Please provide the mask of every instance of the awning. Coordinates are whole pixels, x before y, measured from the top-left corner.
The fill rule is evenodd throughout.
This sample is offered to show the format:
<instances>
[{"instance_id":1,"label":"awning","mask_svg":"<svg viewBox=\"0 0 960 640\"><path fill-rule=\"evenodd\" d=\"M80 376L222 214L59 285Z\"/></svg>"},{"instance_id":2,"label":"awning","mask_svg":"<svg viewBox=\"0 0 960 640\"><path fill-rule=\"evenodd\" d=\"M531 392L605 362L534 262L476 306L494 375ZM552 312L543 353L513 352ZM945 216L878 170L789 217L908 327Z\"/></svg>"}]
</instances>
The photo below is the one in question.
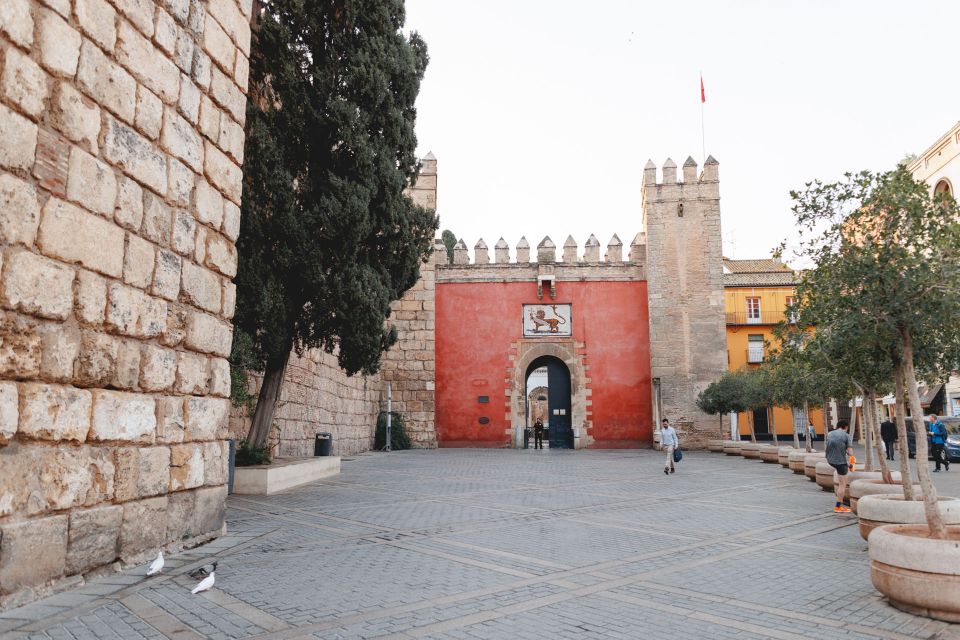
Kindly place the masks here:
<instances>
[{"instance_id":1,"label":"awning","mask_svg":"<svg viewBox=\"0 0 960 640\"><path fill-rule=\"evenodd\" d=\"M936 397L943 385L941 384L937 384L935 385L924 389L922 386L919 390L921 406L925 408L929 407L932 402Z\"/></svg>"}]
</instances>

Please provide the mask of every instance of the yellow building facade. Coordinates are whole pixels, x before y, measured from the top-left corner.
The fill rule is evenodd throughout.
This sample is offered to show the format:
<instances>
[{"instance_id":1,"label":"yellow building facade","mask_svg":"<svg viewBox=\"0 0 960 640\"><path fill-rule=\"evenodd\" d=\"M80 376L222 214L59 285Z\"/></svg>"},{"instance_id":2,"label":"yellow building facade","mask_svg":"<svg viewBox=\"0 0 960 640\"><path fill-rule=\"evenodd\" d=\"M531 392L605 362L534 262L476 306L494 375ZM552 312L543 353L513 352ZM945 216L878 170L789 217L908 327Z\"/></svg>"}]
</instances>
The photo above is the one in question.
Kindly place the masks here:
<instances>
[{"instance_id":1,"label":"yellow building facade","mask_svg":"<svg viewBox=\"0 0 960 640\"><path fill-rule=\"evenodd\" d=\"M724 258L724 281L728 370L736 370L746 367L759 367L776 343L774 332L776 325L787 317L787 309L795 301L797 276L790 268L777 259L733 260ZM777 407L738 414L735 429L743 436L749 436L752 420L758 440L771 440L775 429L779 440L792 440L795 427L801 435L806 433L807 419L802 408ZM822 438L824 431L824 419L822 410L812 409L809 416L818 437Z\"/></svg>"}]
</instances>

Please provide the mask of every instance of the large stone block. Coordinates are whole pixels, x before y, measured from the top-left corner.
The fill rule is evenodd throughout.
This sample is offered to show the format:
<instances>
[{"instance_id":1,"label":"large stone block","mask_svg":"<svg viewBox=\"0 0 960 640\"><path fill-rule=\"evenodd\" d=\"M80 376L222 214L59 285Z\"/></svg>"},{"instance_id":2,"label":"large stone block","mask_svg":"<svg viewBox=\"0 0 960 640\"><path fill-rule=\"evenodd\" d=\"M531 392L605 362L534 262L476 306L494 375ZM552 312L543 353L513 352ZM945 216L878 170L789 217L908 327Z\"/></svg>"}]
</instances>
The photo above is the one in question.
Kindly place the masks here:
<instances>
[{"instance_id":1,"label":"large stone block","mask_svg":"<svg viewBox=\"0 0 960 640\"><path fill-rule=\"evenodd\" d=\"M112 6L105 0L75 0L74 12L81 29L104 49L108 51L112 51L116 42L117 35L115 27L116 13Z\"/></svg>"},{"instance_id":2,"label":"large stone block","mask_svg":"<svg viewBox=\"0 0 960 640\"><path fill-rule=\"evenodd\" d=\"M56 74L68 77L72 77L76 72L79 60L79 55L82 39L81 35L56 13L42 8L39 13L39 39L40 61L47 69Z\"/></svg>"},{"instance_id":3,"label":"large stone block","mask_svg":"<svg viewBox=\"0 0 960 640\"><path fill-rule=\"evenodd\" d=\"M56 198L50 198L44 207L37 242L44 254L62 261L76 263L102 274L118 278L123 275L124 231L113 223ZM107 208L112 214L115 185ZM114 185L111 172L110 184Z\"/></svg>"},{"instance_id":4,"label":"large stone block","mask_svg":"<svg viewBox=\"0 0 960 640\"><path fill-rule=\"evenodd\" d=\"M166 329L166 303L133 288L113 283L108 286L108 302L106 314L106 322L109 327L121 334L141 338L149 338L159 336Z\"/></svg>"},{"instance_id":5,"label":"large stone block","mask_svg":"<svg viewBox=\"0 0 960 640\"><path fill-rule=\"evenodd\" d=\"M75 147L70 154L69 171L67 186L67 199L80 205L93 212L102 214L109 219L113 216L116 201L117 183L115 175L112 169L89 154Z\"/></svg>"},{"instance_id":6,"label":"large stone block","mask_svg":"<svg viewBox=\"0 0 960 640\"><path fill-rule=\"evenodd\" d=\"M226 485L212 487L206 487L196 490L196 500L194 512L194 535L200 535L220 530L223 526L225 515L225 504L227 493Z\"/></svg>"},{"instance_id":7,"label":"large stone block","mask_svg":"<svg viewBox=\"0 0 960 640\"><path fill-rule=\"evenodd\" d=\"M182 291L185 301L211 312L218 313L221 308L222 287L219 277L213 272L186 260L182 266Z\"/></svg>"},{"instance_id":8,"label":"large stone block","mask_svg":"<svg viewBox=\"0 0 960 640\"><path fill-rule=\"evenodd\" d=\"M167 497L157 497L123 504L123 519L121 527L119 543L119 552L122 562L132 562L140 560L149 555L154 555L166 541L166 521Z\"/></svg>"},{"instance_id":9,"label":"large stone block","mask_svg":"<svg viewBox=\"0 0 960 640\"><path fill-rule=\"evenodd\" d=\"M240 224L240 207L231 202L226 202L224 208L224 216L222 228L223 233L232 241L235 242L239 236Z\"/></svg>"},{"instance_id":10,"label":"large stone block","mask_svg":"<svg viewBox=\"0 0 960 640\"><path fill-rule=\"evenodd\" d=\"M156 447L121 447L116 450L115 455L116 476L115 483L115 500L122 502L135 499L150 497L167 493L170 481L171 467L171 449L165 446Z\"/></svg>"},{"instance_id":11,"label":"large stone block","mask_svg":"<svg viewBox=\"0 0 960 640\"><path fill-rule=\"evenodd\" d=\"M152 37L154 30L154 16L156 5L153 0L113 0L113 3L119 11L123 14L147 37Z\"/></svg>"},{"instance_id":12,"label":"large stone block","mask_svg":"<svg viewBox=\"0 0 960 640\"><path fill-rule=\"evenodd\" d=\"M198 173L203 171L203 143L200 136L189 122L182 117L171 107L166 107L164 114L164 122L161 134L161 144L165 150L183 161Z\"/></svg>"},{"instance_id":13,"label":"large stone block","mask_svg":"<svg viewBox=\"0 0 960 640\"><path fill-rule=\"evenodd\" d=\"M242 127L229 118L221 118L221 127L218 139L218 144L220 148L231 156L237 163L242 165L244 157L243 155L244 145L244 131Z\"/></svg>"},{"instance_id":14,"label":"large stone block","mask_svg":"<svg viewBox=\"0 0 960 640\"><path fill-rule=\"evenodd\" d=\"M189 206L191 201L192 194L196 177L189 167L172 157L168 158L168 195L169 199L179 206Z\"/></svg>"},{"instance_id":15,"label":"large stone block","mask_svg":"<svg viewBox=\"0 0 960 640\"><path fill-rule=\"evenodd\" d=\"M144 199L144 211L142 229L142 235L165 248L170 245L172 231L173 209L162 200L149 192Z\"/></svg>"},{"instance_id":16,"label":"large stone block","mask_svg":"<svg viewBox=\"0 0 960 640\"><path fill-rule=\"evenodd\" d=\"M19 408L18 389L16 383L7 381L0 381L0 444L4 444L14 437L18 428L19 412Z\"/></svg>"},{"instance_id":17,"label":"large stone block","mask_svg":"<svg viewBox=\"0 0 960 640\"><path fill-rule=\"evenodd\" d=\"M2 300L5 306L30 314L46 318L62 320L68 316L72 308L74 271L54 261L23 250L16 250L7 254L3 272L3 283Z\"/></svg>"},{"instance_id":18,"label":"large stone block","mask_svg":"<svg viewBox=\"0 0 960 640\"><path fill-rule=\"evenodd\" d=\"M26 55L14 48L7 48L5 52L2 79L2 91L11 102L19 107L22 111L31 116L38 117L42 114L47 93L47 75L39 65Z\"/></svg>"},{"instance_id":19,"label":"large stone block","mask_svg":"<svg viewBox=\"0 0 960 640\"><path fill-rule=\"evenodd\" d=\"M157 12L156 21L155 32L153 40L168 57L173 55L175 48L177 36L177 26L173 19L167 12L161 10Z\"/></svg>"},{"instance_id":20,"label":"large stone block","mask_svg":"<svg viewBox=\"0 0 960 640\"><path fill-rule=\"evenodd\" d=\"M90 427L90 419L92 404L92 396L89 391L63 386L38 383L25 383L20 387L22 392L19 431L25 436L39 440L84 442Z\"/></svg>"},{"instance_id":21,"label":"large stone block","mask_svg":"<svg viewBox=\"0 0 960 640\"><path fill-rule=\"evenodd\" d=\"M140 371L140 343L132 340L118 340L118 347L117 364L110 386L118 389L131 390L136 388Z\"/></svg>"},{"instance_id":22,"label":"large stone block","mask_svg":"<svg viewBox=\"0 0 960 640\"><path fill-rule=\"evenodd\" d=\"M133 234L128 234L126 252L124 260L123 277L124 282L138 288L147 289L153 281L155 256L155 245Z\"/></svg>"},{"instance_id":23,"label":"large stone block","mask_svg":"<svg viewBox=\"0 0 960 640\"><path fill-rule=\"evenodd\" d=\"M176 101L179 91L179 71L172 61L130 25L122 22L118 33L117 46L117 60L140 82L160 97L164 102L169 104Z\"/></svg>"},{"instance_id":24,"label":"large stone block","mask_svg":"<svg viewBox=\"0 0 960 640\"><path fill-rule=\"evenodd\" d=\"M98 325L104 323L107 298L107 281L103 278L88 271L80 270L77 276L77 286L76 307L78 319L85 323Z\"/></svg>"},{"instance_id":25,"label":"large stone block","mask_svg":"<svg viewBox=\"0 0 960 640\"><path fill-rule=\"evenodd\" d=\"M0 147L0 166L16 169L29 169L34 166L38 135L38 126L31 121L0 104L0 137L4 142Z\"/></svg>"},{"instance_id":26,"label":"large stone block","mask_svg":"<svg viewBox=\"0 0 960 640\"><path fill-rule=\"evenodd\" d=\"M172 541L183 540L193 537L194 512L196 501L196 491L182 491L168 495L166 534L166 539Z\"/></svg>"},{"instance_id":27,"label":"large stone block","mask_svg":"<svg viewBox=\"0 0 960 640\"><path fill-rule=\"evenodd\" d=\"M202 223L206 224L215 229L219 229L223 220L224 206L224 199L218 190L214 188L205 180L202 179L197 182L194 194L194 210L198 220Z\"/></svg>"},{"instance_id":28,"label":"large stone block","mask_svg":"<svg viewBox=\"0 0 960 640\"><path fill-rule=\"evenodd\" d=\"M0 449L0 485L6 488L0 499L0 516L18 513L33 515L80 506L91 506L113 499L114 483L114 467L111 454L107 449L87 446L50 446L46 444L24 443L12 443Z\"/></svg>"},{"instance_id":29,"label":"large stone block","mask_svg":"<svg viewBox=\"0 0 960 640\"><path fill-rule=\"evenodd\" d=\"M226 33L216 21L208 21L205 26L203 37L203 45L204 49L215 62L222 68L226 70L231 70L235 60L235 47Z\"/></svg>"},{"instance_id":30,"label":"large stone block","mask_svg":"<svg viewBox=\"0 0 960 640\"><path fill-rule=\"evenodd\" d=\"M199 119L201 95L200 90L188 74L192 62L193 52L192 47L189 52L189 56L185 60L186 65L185 74L181 74L181 78L180 95L178 103L178 109L183 115L192 125L196 125ZM191 48L193 40L184 37L183 41L191 43Z\"/></svg>"},{"instance_id":31,"label":"large stone block","mask_svg":"<svg viewBox=\"0 0 960 640\"><path fill-rule=\"evenodd\" d=\"M251 33L248 19L242 14L235 0L210 0L207 4L208 14L214 17L237 46L245 55L249 55L249 50ZM208 19L207 28L212 23Z\"/></svg>"},{"instance_id":32,"label":"large stone block","mask_svg":"<svg viewBox=\"0 0 960 640\"><path fill-rule=\"evenodd\" d=\"M15 43L25 48L29 48L33 41L34 23L31 14L29 0L6 0L0 4L0 31L4 32Z\"/></svg>"},{"instance_id":33,"label":"large stone block","mask_svg":"<svg viewBox=\"0 0 960 640\"><path fill-rule=\"evenodd\" d=\"M224 74L218 67L214 66L211 69L210 94L214 101L227 111L233 119L242 125L245 121L246 96L233 81L232 74Z\"/></svg>"},{"instance_id":34,"label":"large stone block","mask_svg":"<svg viewBox=\"0 0 960 640\"><path fill-rule=\"evenodd\" d=\"M219 110L212 101L206 94L202 94L200 107L199 128L201 133L214 142L216 142L219 134L219 123L221 115Z\"/></svg>"},{"instance_id":35,"label":"large stone block","mask_svg":"<svg viewBox=\"0 0 960 640\"><path fill-rule=\"evenodd\" d=\"M40 221L40 211L35 187L30 183L3 172L0 176L0 242L11 244L22 244L29 247L33 244Z\"/></svg>"},{"instance_id":36,"label":"large stone block","mask_svg":"<svg viewBox=\"0 0 960 640\"><path fill-rule=\"evenodd\" d=\"M225 441L215 441L204 444L204 485L213 486L225 484L228 478L229 452L229 444Z\"/></svg>"},{"instance_id":37,"label":"large stone block","mask_svg":"<svg viewBox=\"0 0 960 640\"><path fill-rule=\"evenodd\" d=\"M237 251L233 243L218 234L212 233L208 235L206 250L206 258L205 263L210 267L216 270L227 277L232 278L236 275L238 258Z\"/></svg>"},{"instance_id":38,"label":"large stone block","mask_svg":"<svg viewBox=\"0 0 960 640\"><path fill-rule=\"evenodd\" d=\"M91 153L96 153L98 149L98 138L101 126L101 112L99 107L93 102L84 96L69 82L60 82L53 110L53 121L58 130L62 132L68 139L81 145L83 149Z\"/></svg>"},{"instance_id":39,"label":"large stone block","mask_svg":"<svg viewBox=\"0 0 960 640\"><path fill-rule=\"evenodd\" d=\"M223 398L201 397L190 396L186 399L185 422L186 427L184 441L209 441L217 439L217 434L226 427L229 415L230 405L229 399Z\"/></svg>"},{"instance_id":40,"label":"large stone block","mask_svg":"<svg viewBox=\"0 0 960 640\"><path fill-rule=\"evenodd\" d=\"M150 396L137 394L95 390L94 397L93 422L88 436L90 440L150 443L154 441L156 429L155 400Z\"/></svg>"},{"instance_id":41,"label":"large stone block","mask_svg":"<svg viewBox=\"0 0 960 640\"><path fill-rule=\"evenodd\" d=\"M169 347L174 347L178 346L183 342L186 331L186 325L188 313L187 307L174 304L168 305L167 330L160 338L162 344Z\"/></svg>"},{"instance_id":42,"label":"large stone block","mask_svg":"<svg viewBox=\"0 0 960 640\"><path fill-rule=\"evenodd\" d=\"M138 85L136 99L136 112L135 125L138 130L152 140L156 140L159 136L162 125L163 109L163 101L143 85Z\"/></svg>"},{"instance_id":43,"label":"large stone block","mask_svg":"<svg viewBox=\"0 0 960 640\"><path fill-rule=\"evenodd\" d=\"M223 295L223 304L221 313L224 318L229 319L233 318L235 313L236 297L236 285L230 281L224 282Z\"/></svg>"},{"instance_id":44,"label":"large stone block","mask_svg":"<svg viewBox=\"0 0 960 640\"><path fill-rule=\"evenodd\" d=\"M188 352L177 352L176 385L175 389L179 393L197 395L205 395L207 391L208 369L206 357Z\"/></svg>"},{"instance_id":45,"label":"large stone block","mask_svg":"<svg viewBox=\"0 0 960 640\"><path fill-rule=\"evenodd\" d=\"M199 487L204 484L204 443L187 443L170 446L170 459L169 488L170 492Z\"/></svg>"},{"instance_id":46,"label":"large stone block","mask_svg":"<svg viewBox=\"0 0 960 640\"><path fill-rule=\"evenodd\" d=\"M44 379L68 383L73 381L75 364L79 353L81 341L81 333L77 326L54 323L44 325L40 327L42 346L42 352L41 369Z\"/></svg>"},{"instance_id":47,"label":"large stone block","mask_svg":"<svg viewBox=\"0 0 960 640\"><path fill-rule=\"evenodd\" d=\"M189 256L193 254L195 249L196 221L189 212L182 210L176 210L174 218L172 237L172 247L178 253L185 256Z\"/></svg>"},{"instance_id":48,"label":"large stone block","mask_svg":"<svg viewBox=\"0 0 960 640\"><path fill-rule=\"evenodd\" d=\"M9 377L36 378L40 372L42 350L40 333L35 323L30 320L12 313L5 313L0 310L0 376Z\"/></svg>"},{"instance_id":49,"label":"large stone block","mask_svg":"<svg viewBox=\"0 0 960 640\"><path fill-rule=\"evenodd\" d=\"M140 387L146 391L161 391L169 389L175 381L177 370L177 354L172 350L148 344L143 346L142 365L140 379Z\"/></svg>"},{"instance_id":50,"label":"large stone block","mask_svg":"<svg viewBox=\"0 0 960 640\"><path fill-rule=\"evenodd\" d=\"M231 388L230 365L226 359L218 358L213 358L210 360L209 393L212 395L222 397L229 397Z\"/></svg>"},{"instance_id":51,"label":"large stone block","mask_svg":"<svg viewBox=\"0 0 960 640\"><path fill-rule=\"evenodd\" d=\"M69 530L66 560L66 574L82 573L114 561L118 555L118 544L120 529L122 523L123 507L119 505L110 505L89 509L75 510L69 514Z\"/></svg>"},{"instance_id":52,"label":"large stone block","mask_svg":"<svg viewBox=\"0 0 960 640\"><path fill-rule=\"evenodd\" d=\"M117 224L129 230L136 232L140 230L142 224L144 208L143 203L143 191L139 184L128 178L121 176L118 180L118 196L114 218Z\"/></svg>"},{"instance_id":53,"label":"large stone block","mask_svg":"<svg viewBox=\"0 0 960 640\"><path fill-rule=\"evenodd\" d=\"M156 398L157 418L157 432L156 439L157 443L166 443L173 444L183 442L185 430L184 400L183 396L162 396Z\"/></svg>"},{"instance_id":54,"label":"large stone block","mask_svg":"<svg viewBox=\"0 0 960 640\"><path fill-rule=\"evenodd\" d=\"M111 383L116 372L119 350L119 339L96 331L84 330L81 333L81 343L79 356L77 361L75 382L80 385L99 387L105 386Z\"/></svg>"},{"instance_id":55,"label":"large stone block","mask_svg":"<svg viewBox=\"0 0 960 640\"><path fill-rule=\"evenodd\" d=\"M212 353L219 356L225 357L229 356L232 342L232 326L212 316L199 312L192 312L188 317L186 336L186 343L189 348L204 353Z\"/></svg>"},{"instance_id":56,"label":"large stone block","mask_svg":"<svg viewBox=\"0 0 960 640\"><path fill-rule=\"evenodd\" d=\"M136 99L136 82L132 76L115 63L107 58L101 50L91 41L85 40L81 47L77 78L80 87L96 102L126 122L134 122Z\"/></svg>"},{"instance_id":57,"label":"large stone block","mask_svg":"<svg viewBox=\"0 0 960 640\"><path fill-rule=\"evenodd\" d=\"M59 515L17 522L10 522L0 525L0 585L33 586L39 586L64 574L68 535L68 516Z\"/></svg>"},{"instance_id":58,"label":"large stone block","mask_svg":"<svg viewBox=\"0 0 960 640\"><path fill-rule=\"evenodd\" d=\"M166 250L160 250L157 255L157 263L154 278L152 293L172 301L178 298L180 290L182 259L173 252Z\"/></svg>"},{"instance_id":59,"label":"large stone block","mask_svg":"<svg viewBox=\"0 0 960 640\"><path fill-rule=\"evenodd\" d=\"M158 193L164 195L167 191L167 176L166 157L154 145L131 128L112 118L107 118L107 132L104 143L104 153L107 160Z\"/></svg>"}]
</instances>

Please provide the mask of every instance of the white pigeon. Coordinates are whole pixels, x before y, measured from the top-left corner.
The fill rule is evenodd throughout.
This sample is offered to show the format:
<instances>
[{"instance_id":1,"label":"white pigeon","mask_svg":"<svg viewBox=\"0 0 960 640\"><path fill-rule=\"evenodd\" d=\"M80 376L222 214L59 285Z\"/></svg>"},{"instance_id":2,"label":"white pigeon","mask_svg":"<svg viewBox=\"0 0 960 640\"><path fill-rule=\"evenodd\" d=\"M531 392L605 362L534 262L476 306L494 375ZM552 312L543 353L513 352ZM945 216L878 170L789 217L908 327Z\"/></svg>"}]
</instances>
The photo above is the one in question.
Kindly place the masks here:
<instances>
[{"instance_id":1,"label":"white pigeon","mask_svg":"<svg viewBox=\"0 0 960 640\"><path fill-rule=\"evenodd\" d=\"M211 572L208 576L201 581L191 592L192 594L196 594L203 591L209 590L214 585L215 579L215 572Z\"/></svg>"},{"instance_id":2,"label":"white pigeon","mask_svg":"<svg viewBox=\"0 0 960 640\"><path fill-rule=\"evenodd\" d=\"M164 565L164 558L161 550L157 556L150 565L146 574L148 576L152 576L160 573Z\"/></svg>"}]
</instances>

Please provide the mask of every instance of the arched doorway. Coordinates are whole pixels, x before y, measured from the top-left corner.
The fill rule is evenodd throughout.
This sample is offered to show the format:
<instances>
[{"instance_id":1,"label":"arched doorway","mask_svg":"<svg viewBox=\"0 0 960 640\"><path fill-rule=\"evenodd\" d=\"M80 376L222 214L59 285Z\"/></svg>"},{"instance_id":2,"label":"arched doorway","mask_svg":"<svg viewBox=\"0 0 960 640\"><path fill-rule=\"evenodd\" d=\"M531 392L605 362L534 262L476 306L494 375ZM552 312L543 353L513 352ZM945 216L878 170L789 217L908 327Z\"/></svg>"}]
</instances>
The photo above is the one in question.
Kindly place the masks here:
<instances>
[{"instance_id":1,"label":"arched doorway","mask_svg":"<svg viewBox=\"0 0 960 640\"><path fill-rule=\"evenodd\" d=\"M546 418L543 423L547 429L547 437L550 448L574 448L571 409L571 376L567 366L561 359L551 356L540 356L528 365L525 375L525 396L529 399L533 384L535 388L546 388ZM528 406L526 415L530 416L532 407ZM538 400L543 391L538 391Z\"/></svg>"}]
</instances>

